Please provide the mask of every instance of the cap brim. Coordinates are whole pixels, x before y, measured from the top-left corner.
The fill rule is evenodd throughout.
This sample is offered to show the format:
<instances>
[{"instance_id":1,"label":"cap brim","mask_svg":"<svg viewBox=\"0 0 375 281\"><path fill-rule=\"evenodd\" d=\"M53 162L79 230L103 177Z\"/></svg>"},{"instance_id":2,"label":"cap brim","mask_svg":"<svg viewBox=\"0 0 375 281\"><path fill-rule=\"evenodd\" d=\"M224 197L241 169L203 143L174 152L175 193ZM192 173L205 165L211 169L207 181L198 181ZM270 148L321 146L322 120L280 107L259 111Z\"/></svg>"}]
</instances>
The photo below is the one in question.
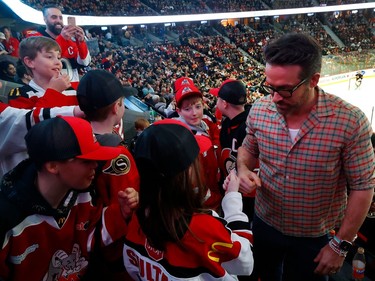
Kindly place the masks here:
<instances>
[{"instance_id":1,"label":"cap brim","mask_svg":"<svg viewBox=\"0 0 375 281\"><path fill-rule=\"evenodd\" d=\"M211 88L209 91L210 94L217 97L218 96L219 88Z\"/></svg>"},{"instance_id":2,"label":"cap brim","mask_svg":"<svg viewBox=\"0 0 375 281\"><path fill-rule=\"evenodd\" d=\"M137 96L138 92L139 91L135 88L130 86L126 86L122 87L124 88L124 95L126 98L130 96Z\"/></svg>"},{"instance_id":3,"label":"cap brim","mask_svg":"<svg viewBox=\"0 0 375 281\"><path fill-rule=\"evenodd\" d=\"M110 147L100 146L99 148L93 151L82 155L76 156L76 158L84 159L89 160L98 160L96 161L104 160L108 160L116 158L120 153L121 152L121 148L117 147Z\"/></svg>"},{"instance_id":4,"label":"cap brim","mask_svg":"<svg viewBox=\"0 0 375 281\"><path fill-rule=\"evenodd\" d=\"M207 136L199 135L195 135L195 138L199 146L201 154L209 150L212 146L212 142Z\"/></svg>"},{"instance_id":5,"label":"cap brim","mask_svg":"<svg viewBox=\"0 0 375 281\"><path fill-rule=\"evenodd\" d=\"M178 106L181 106L183 100L184 100L190 97L195 96L203 98L203 94L201 92L197 91L193 91L191 92L185 93L183 96L178 99L178 101L176 100Z\"/></svg>"}]
</instances>

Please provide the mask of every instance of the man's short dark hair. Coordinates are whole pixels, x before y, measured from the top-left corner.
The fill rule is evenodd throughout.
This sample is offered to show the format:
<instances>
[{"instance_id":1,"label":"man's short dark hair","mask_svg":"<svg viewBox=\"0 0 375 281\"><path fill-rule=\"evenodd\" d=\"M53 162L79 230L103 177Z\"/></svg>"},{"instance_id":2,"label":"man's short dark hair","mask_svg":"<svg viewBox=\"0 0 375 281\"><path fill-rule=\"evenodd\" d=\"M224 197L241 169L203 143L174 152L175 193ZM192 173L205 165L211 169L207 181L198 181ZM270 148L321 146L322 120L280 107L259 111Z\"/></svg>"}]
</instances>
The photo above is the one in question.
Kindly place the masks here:
<instances>
[{"instance_id":1,"label":"man's short dark hair","mask_svg":"<svg viewBox=\"0 0 375 281\"><path fill-rule=\"evenodd\" d=\"M45 5L42 9L42 12L44 17L47 16L48 10L48 9L52 8L59 9L61 11L63 10L62 7L58 6L60 5L54 4L47 4L49 5Z\"/></svg>"},{"instance_id":2,"label":"man's short dark hair","mask_svg":"<svg viewBox=\"0 0 375 281\"><path fill-rule=\"evenodd\" d=\"M322 48L316 40L308 34L300 33L289 33L273 40L264 47L264 57L267 64L284 66L287 65L299 65L302 69L299 75L301 79L310 78L313 74L321 71L322 63Z\"/></svg>"}]
</instances>

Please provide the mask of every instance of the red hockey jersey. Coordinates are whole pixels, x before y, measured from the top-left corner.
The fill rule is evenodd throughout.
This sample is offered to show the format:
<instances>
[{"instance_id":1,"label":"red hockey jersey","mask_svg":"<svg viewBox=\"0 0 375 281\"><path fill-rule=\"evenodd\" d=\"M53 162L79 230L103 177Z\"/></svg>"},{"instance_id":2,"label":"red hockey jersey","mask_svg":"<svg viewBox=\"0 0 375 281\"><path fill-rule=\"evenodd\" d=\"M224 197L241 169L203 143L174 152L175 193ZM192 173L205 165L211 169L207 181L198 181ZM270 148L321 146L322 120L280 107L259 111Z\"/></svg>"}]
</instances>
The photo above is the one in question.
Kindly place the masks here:
<instances>
[{"instance_id":1,"label":"red hockey jersey","mask_svg":"<svg viewBox=\"0 0 375 281\"><path fill-rule=\"evenodd\" d=\"M0 280L25 281L32 281L50 280L69 281L81 280L87 269L90 259L90 253L94 248L94 243L99 243L103 246L109 245L125 235L127 229L118 204L114 204L108 207L94 206L89 192L80 192L72 190L67 195L60 206L56 209L50 207L34 186L34 180L36 172L35 167L26 160L16 167L12 172L5 175L1 183L0 198ZM99 235L95 235L95 228L100 225ZM95 241L95 237L99 237L102 241Z\"/></svg>"},{"instance_id":2,"label":"red hockey jersey","mask_svg":"<svg viewBox=\"0 0 375 281\"><path fill-rule=\"evenodd\" d=\"M136 215L135 214L129 224L123 253L125 266L133 280L157 281L174 280L203 280L208 281L237 280L233 275L250 275L253 268L253 260L251 244L252 235L247 217L242 211L242 202L240 192L230 192L224 196L222 204L225 215L224 219L208 214L196 214L192 217L189 228L181 240L183 247L175 243L167 243L166 250L162 251L153 248L148 242L141 229Z\"/></svg>"},{"instance_id":3,"label":"red hockey jersey","mask_svg":"<svg viewBox=\"0 0 375 281\"><path fill-rule=\"evenodd\" d=\"M96 137L99 143L104 146L113 146L121 148L121 153L114 159L109 160L101 166L100 172L96 180L96 184L99 197L101 201L106 206L114 203L118 204L117 195L119 191L131 187L138 191L139 191L140 179L137 167L134 159L130 152L122 143L120 136L113 134L106 134L100 135L96 134Z\"/></svg>"},{"instance_id":4,"label":"red hockey jersey","mask_svg":"<svg viewBox=\"0 0 375 281\"><path fill-rule=\"evenodd\" d=\"M200 154L199 154L202 172L202 178L205 185L208 189L208 192L206 197L205 206L214 210L218 210L222 198L222 194L219 185L220 174L218 161L216 155L216 147L214 142L215 140L213 135L217 135L217 132L212 132L206 122L202 120L200 126L192 126L187 123L184 118L180 117L175 119L180 121L187 125L191 130L195 136L195 137L200 148Z\"/></svg>"},{"instance_id":5,"label":"red hockey jersey","mask_svg":"<svg viewBox=\"0 0 375 281\"><path fill-rule=\"evenodd\" d=\"M78 101L76 96L76 92L74 89L70 89L66 90L61 93L53 89L49 89L45 90L38 85L32 80L31 80L29 84L21 87L12 89L8 95L8 104L12 106L17 108L32 109L36 107L52 108L55 107L67 106L78 105Z\"/></svg>"},{"instance_id":6,"label":"red hockey jersey","mask_svg":"<svg viewBox=\"0 0 375 281\"><path fill-rule=\"evenodd\" d=\"M54 117L58 115L70 116L74 116L74 106L70 106L51 108L34 108L33 110L14 108L4 103L0 103L0 130L1 134L0 141L0 179L7 172L16 166L20 162L28 157L26 150L26 145L24 138L27 132L34 124L46 119Z\"/></svg>"}]
</instances>

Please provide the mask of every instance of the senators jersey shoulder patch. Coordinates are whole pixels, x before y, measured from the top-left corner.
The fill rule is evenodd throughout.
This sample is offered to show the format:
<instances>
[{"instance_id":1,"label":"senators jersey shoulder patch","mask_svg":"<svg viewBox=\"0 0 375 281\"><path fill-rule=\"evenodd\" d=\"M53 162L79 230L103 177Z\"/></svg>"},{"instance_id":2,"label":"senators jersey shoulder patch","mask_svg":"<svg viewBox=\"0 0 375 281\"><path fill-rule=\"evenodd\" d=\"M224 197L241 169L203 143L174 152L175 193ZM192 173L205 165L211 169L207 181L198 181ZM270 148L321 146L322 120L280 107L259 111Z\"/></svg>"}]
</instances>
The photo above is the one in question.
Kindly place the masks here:
<instances>
[{"instance_id":1,"label":"senators jersey shoulder patch","mask_svg":"<svg viewBox=\"0 0 375 281\"><path fill-rule=\"evenodd\" d=\"M109 166L107 165L106 164L102 171L103 173L112 175L117 176L121 176L128 173L130 171L131 165L129 158L125 155L124 154L120 154L119 156L109 161Z\"/></svg>"}]
</instances>

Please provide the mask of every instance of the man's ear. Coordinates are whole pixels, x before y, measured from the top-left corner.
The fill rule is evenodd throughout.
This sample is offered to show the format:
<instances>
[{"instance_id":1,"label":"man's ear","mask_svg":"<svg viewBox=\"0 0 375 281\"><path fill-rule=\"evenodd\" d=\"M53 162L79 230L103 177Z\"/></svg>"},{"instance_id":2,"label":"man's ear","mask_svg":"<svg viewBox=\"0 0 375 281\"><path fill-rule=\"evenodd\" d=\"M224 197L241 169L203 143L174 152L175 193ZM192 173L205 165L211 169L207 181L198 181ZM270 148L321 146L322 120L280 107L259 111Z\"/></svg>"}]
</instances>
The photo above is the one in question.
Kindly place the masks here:
<instances>
[{"instance_id":1,"label":"man's ear","mask_svg":"<svg viewBox=\"0 0 375 281\"><path fill-rule=\"evenodd\" d=\"M320 77L320 73L315 73L310 80L310 87L313 88L317 86L319 82Z\"/></svg>"}]
</instances>

